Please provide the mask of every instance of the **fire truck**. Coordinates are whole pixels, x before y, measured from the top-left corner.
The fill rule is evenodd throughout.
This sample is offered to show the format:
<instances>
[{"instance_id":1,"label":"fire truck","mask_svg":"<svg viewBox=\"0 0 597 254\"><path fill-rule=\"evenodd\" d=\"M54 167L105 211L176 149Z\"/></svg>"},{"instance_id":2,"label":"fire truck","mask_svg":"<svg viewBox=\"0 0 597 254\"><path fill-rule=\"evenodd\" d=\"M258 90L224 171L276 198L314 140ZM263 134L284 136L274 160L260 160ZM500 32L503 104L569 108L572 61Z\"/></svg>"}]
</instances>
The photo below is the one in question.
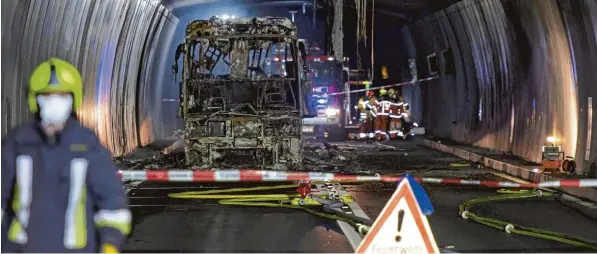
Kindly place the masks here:
<instances>
[{"instance_id":1,"label":"fire truck","mask_svg":"<svg viewBox=\"0 0 597 254\"><path fill-rule=\"evenodd\" d=\"M342 105L344 113L343 115L342 122L344 126L347 137L352 140L357 139L360 126L360 120L359 111L357 108L357 104L360 98L365 97L365 90L371 88L372 82L370 79L370 75L368 70L357 70L344 67L343 70L343 89L344 93L342 97L343 105Z\"/></svg>"},{"instance_id":2,"label":"fire truck","mask_svg":"<svg viewBox=\"0 0 597 254\"><path fill-rule=\"evenodd\" d=\"M342 92L343 88L343 65L346 59L336 59L332 56L328 56L323 54L321 49L317 45L307 46L307 55L305 59L306 74L305 81L312 85L312 92L306 102L310 108L309 112L315 112L315 114L304 118L302 130L304 136L318 139L341 140L346 140L346 134L342 118L344 117L343 102L343 95L338 93Z\"/></svg>"}]
</instances>

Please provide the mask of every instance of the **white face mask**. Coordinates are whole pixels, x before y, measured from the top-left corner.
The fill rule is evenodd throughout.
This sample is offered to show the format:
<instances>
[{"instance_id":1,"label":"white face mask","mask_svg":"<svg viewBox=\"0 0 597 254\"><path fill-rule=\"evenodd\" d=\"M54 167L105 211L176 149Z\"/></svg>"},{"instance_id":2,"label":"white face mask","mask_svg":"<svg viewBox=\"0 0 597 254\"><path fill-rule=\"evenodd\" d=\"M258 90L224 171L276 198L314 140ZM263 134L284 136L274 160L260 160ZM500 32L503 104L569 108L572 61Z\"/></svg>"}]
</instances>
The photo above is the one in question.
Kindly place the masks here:
<instances>
[{"instance_id":1,"label":"white face mask","mask_svg":"<svg viewBox=\"0 0 597 254\"><path fill-rule=\"evenodd\" d=\"M37 99L40 109L40 114L42 126L55 125L61 125L65 123L71 114L72 110L73 99L71 95L65 95L52 94L48 95L38 95Z\"/></svg>"}]
</instances>

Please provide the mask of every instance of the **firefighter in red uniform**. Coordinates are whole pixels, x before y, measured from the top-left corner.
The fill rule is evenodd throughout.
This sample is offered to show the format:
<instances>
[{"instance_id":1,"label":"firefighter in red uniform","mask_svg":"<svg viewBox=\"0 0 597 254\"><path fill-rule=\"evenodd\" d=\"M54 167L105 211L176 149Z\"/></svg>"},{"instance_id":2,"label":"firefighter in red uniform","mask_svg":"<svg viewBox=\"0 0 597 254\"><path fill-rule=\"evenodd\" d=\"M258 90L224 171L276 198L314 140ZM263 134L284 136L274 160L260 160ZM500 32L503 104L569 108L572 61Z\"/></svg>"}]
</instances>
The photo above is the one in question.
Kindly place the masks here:
<instances>
[{"instance_id":1,"label":"firefighter in red uniform","mask_svg":"<svg viewBox=\"0 0 597 254\"><path fill-rule=\"evenodd\" d=\"M410 132L419 125L416 122L412 121L409 110L410 109L408 103L404 102L406 103L403 103L403 107L401 115L402 121L402 133L404 133L402 137L406 140L407 135L414 135L414 134Z\"/></svg>"},{"instance_id":2,"label":"firefighter in red uniform","mask_svg":"<svg viewBox=\"0 0 597 254\"><path fill-rule=\"evenodd\" d=\"M375 119L375 129L376 139L381 141L382 140L386 140L388 137L387 131L388 123L390 108L389 109L390 103L389 98L388 98L386 89L382 88L379 92L380 96L375 102L376 108L378 109L377 116Z\"/></svg>"},{"instance_id":3,"label":"firefighter in red uniform","mask_svg":"<svg viewBox=\"0 0 597 254\"><path fill-rule=\"evenodd\" d=\"M390 140L395 140L398 136L402 136L401 128L402 106L403 102L401 101L401 97L397 95L396 91L392 87L388 92L391 104L389 118L390 118L389 129Z\"/></svg>"}]
</instances>

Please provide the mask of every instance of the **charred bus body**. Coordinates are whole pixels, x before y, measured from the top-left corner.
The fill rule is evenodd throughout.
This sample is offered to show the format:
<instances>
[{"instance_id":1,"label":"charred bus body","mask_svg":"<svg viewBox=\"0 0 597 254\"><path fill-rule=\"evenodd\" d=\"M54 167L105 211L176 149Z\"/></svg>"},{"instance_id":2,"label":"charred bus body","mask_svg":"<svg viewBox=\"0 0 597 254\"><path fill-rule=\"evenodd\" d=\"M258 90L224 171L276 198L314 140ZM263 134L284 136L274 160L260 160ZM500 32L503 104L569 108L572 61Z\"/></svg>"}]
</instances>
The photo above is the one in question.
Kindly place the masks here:
<instances>
[{"instance_id":1,"label":"charred bus body","mask_svg":"<svg viewBox=\"0 0 597 254\"><path fill-rule=\"evenodd\" d=\"M187 165L202 168L241 166L281 169L289 168L299 165L302 161L302 118L304 106L300 75L301 71L299 48L296 36L296 26L289 19L272 17L237 19L224 19L213 17L209 20L199 20L189 23L183 49L179 49L184 55L184 66L179 115L185 120L185 152ZM282 68L270 65L273 57L292 58L296 61L287 61Z\"/></svg>"}]
</instances>

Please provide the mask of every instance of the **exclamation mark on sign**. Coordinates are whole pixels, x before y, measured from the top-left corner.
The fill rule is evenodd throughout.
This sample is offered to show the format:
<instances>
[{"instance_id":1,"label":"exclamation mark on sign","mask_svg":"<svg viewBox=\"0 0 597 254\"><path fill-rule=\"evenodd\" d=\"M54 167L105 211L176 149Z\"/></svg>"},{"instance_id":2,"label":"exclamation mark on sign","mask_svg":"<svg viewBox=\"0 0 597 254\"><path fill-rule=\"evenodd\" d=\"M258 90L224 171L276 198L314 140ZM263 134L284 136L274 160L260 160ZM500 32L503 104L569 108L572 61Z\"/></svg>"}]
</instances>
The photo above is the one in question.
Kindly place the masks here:
<instances>
[{"instance_id":1,"label":"exclamation mark on sign","mask_svg":"<svg viewBox=\"0 0 597 254\"><path fill-rule=\"evenodd\" d=\"M395 240L396 242L400 242L401 240L400 232L402 227L404 214L404 210L399 210L398 217L398 234L396 235Z\"/></svg>"}]
</instances>

